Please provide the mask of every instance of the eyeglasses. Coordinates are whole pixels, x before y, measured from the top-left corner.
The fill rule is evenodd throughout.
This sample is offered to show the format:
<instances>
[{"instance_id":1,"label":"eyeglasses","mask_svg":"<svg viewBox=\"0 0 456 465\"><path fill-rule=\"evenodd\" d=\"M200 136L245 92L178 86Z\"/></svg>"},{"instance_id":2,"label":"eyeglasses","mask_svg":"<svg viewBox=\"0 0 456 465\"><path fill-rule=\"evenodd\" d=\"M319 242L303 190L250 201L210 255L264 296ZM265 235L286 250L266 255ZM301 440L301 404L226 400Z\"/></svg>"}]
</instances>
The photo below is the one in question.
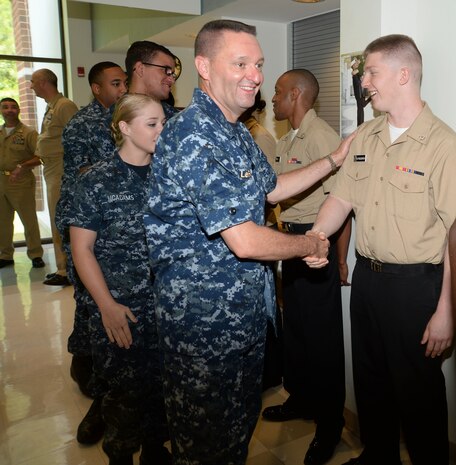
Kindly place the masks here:
<instances>
[{"instance_id":1,"label":"eyeglasses","mask_svg":"<svg viewBox=\"0 0 456 465\"><path fill-rule=\"evenodd\" d=\"M171 67L164 65L160 65L146 62L142 62L143 65L156 67L161 68L163 69L165 74L170 77L171 77L175 80L177 80L180 74L180 72L178 73L171 68Z\"/></svg>"}]
</instances>

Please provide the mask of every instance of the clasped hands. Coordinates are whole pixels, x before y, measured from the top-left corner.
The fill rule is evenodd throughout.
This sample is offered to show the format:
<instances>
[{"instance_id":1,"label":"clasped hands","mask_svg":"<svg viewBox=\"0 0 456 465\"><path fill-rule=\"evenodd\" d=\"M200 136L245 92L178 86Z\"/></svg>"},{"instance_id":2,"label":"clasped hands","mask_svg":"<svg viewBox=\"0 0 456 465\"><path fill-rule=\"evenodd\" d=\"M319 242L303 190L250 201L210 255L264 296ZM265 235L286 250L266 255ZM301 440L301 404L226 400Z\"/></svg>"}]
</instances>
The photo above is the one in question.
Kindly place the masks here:
<instances>
[{"instance_id":1,"label":"clasped hands","mask_svg":"<svg viewBox=\"0 0 456 465\"><path fill-rule=\"evenodd\" d=\"M307 231L306 235L310 242L310 246L313 251L312 253L302 258L307 264L311 268L322 268L328 264L328 259L327 259L330 243L326 236L324 232L319 232Z\"/></svg>"}]
</instances>

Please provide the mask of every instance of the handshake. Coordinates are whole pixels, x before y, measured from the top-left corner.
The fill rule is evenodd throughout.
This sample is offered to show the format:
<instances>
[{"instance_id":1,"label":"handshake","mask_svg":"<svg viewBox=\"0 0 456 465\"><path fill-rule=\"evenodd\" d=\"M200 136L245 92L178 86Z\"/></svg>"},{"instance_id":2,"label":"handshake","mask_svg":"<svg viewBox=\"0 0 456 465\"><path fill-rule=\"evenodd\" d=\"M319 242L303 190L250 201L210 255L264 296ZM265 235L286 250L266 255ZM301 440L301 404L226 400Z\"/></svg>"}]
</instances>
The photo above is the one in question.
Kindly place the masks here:
<instances>
[{"instance_id":1,"label":"handshake","mask_svg":"<svg viewBox=\"0 0 456 465\"><path fill-rule=\"evenodd\" d=\"M330 243L326 236L324 232L320 232L306 231L306 238L309 240L308 245L310 252L302 258L307 264L311 268L322 268L328 264L328 259L327 259Z\"/></svg>"}]
</instances>

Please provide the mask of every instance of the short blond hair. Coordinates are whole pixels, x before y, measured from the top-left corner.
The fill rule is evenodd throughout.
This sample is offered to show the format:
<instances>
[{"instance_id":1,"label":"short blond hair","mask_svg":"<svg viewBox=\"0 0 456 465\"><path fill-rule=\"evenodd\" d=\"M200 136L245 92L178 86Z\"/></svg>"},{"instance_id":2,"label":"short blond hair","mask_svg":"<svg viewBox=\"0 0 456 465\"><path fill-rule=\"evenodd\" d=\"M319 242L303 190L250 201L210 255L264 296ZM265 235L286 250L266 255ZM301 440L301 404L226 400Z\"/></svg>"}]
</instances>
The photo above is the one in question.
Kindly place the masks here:
<instances>
[{"instance_id":1,"label":"short blond hair","mask_svg":"<svg viewBox=\"0 0 456 465\"><path fill-rule=\"evenodd\" d=\"M397 60L403 65L408 67L411 71L414 78L417 82L421 82L422 72L422 56L416 44L412 38L408 36L400 34L392 34L390 35L383 36L371 42L366 48L364 52L364 57L367 57L369 54L378 52L382 54L387 58L391 58Z\"/></svg>"}]
</instances>

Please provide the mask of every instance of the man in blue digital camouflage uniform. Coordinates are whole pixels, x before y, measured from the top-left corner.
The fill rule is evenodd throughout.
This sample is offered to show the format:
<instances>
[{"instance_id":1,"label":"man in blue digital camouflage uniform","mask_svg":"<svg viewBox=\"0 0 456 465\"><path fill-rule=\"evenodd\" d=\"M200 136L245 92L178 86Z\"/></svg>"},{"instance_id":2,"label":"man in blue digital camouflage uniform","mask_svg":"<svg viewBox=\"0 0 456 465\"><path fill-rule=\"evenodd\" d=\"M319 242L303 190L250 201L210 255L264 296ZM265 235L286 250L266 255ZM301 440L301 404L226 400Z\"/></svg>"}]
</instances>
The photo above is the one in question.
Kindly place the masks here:
<instances>
[{"instance_id":1,"label":"man in blue digital camouflage uniform","mask_svg":"<svg viewBox=\"0 0 456 465\"><path fill-rule=\"evenodd\" d=\"M195 64L200 77L200 89L196 89L191 104L167 124L158 143L152 169L151 189L145 221L153 272L155 276L154 287L166 406L175 465L240 465L245 463L248 446L261 407L261 381L267 316L273 317L275 310L272 274L265 262L294 257L306 257L306 261L314 266L325 266L328 243L324 236L287 235L263 226L265 200L275 203L307 188L341 164L347 152L350 139L333 153L305 168L277 177L243 124L237 122L239 116L254 103L255 95L263 81L262 67L264 59L253 27L234 21L218 20L206 24L197 36L195 47Z\"/></svg>"},{"instance_id":2,"label":"man in blue digital camouflage uniform","mask_svg":"<svg viewBox=\"0 0 456 465\"><path fill-rule=\"evenodd\" d=\"M72 354L71 375L85 395L92 397L94 396L88 386L92 373L92 361L91 348L88 330L88 312L86 304L87 292L74 270L69 243L68 226L71 222L71 202L75 181L79 174L95 163L112 156L115 150L115 144L111 136L110 127L114 104L126 91L126 73L114 62L101 62L94 65L89 72L88 79L94 98L90 104L77 112L64 129L62 136L62 143L64 151L64 170L60 198L56 212L56 224L63 239L63 244L67 257L67 275L74 286L74 297L76 305L73 330L68 340L68 351ZM78 427L77 440L84 444L95 444L103 436L104 426L100 413L101 399L96 397L91 407Z\"/></svg>"},{"instance_id":3,"label":"man in blue digital camouflage uniform","mask_svg":"<svg viewBox=\"0 0 456 465\"><path fill-rule=\"evenodd\" d=\"M114 156L93 166L80 176L73 191L71 226L95 231L97 235L94 247L94 253L110 293L117 303L128 306L137 321L129 326L133 342L127 349L109 341L99 308L89 294L87 303L94 370L103 383L97 382L92 388L93 394L102 398L102 413L107 425L103 441L103 449L110 458L110 464L132 464L132 454L142 446L140 465L148 465L169 463L169 454L162 445L168 436L164 409L157 343L157 333L151 284L151 274L144 234L143 215L150 170L149 165L139 167L126 164L116 152ZM102 385L102 392L95 392Z\"/></svg>"},{"instance_id":4,"label":"man in blue digital camouflage uniform","mask_svg":"<svg viewBox=\"0 0 456 465\"><path fill-rule=\"evenodd\" d=\"M167 48L159 44L148 41L138 41L131 44L126 56L125 65L128 78L129 88L129 93L138 93L148 95L161 101L165 116L168 119L179 111L165 101L170 97L171 88L174 84L180 75L181 71L180 60Z\"/></svg>"}]
</instances>

